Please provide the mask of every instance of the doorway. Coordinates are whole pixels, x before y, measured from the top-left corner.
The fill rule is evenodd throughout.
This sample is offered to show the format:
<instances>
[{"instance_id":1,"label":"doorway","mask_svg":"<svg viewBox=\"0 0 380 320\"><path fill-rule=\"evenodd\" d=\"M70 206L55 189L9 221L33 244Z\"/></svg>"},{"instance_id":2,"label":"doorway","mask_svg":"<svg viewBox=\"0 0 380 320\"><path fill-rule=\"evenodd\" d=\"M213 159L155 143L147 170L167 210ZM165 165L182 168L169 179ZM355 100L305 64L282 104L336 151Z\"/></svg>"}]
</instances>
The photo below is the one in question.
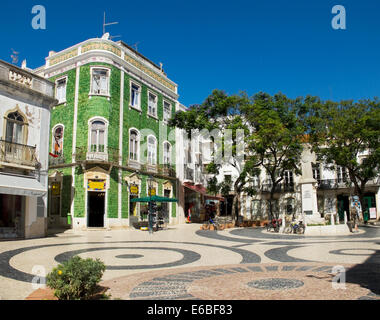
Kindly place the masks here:
<instances>
[{"instance_id":1,"label":"doorway","mask_svg":"<svg viewBox=\"0 0 380 320\"><path fill-rule=\"evenodd\" d=\"M337 198L338 209L339 221L344 221L344 213L346 212L348 222L350 219L350 212L349 201L349 197L344 195L339 195Z\"/></svg>"},{"instance_id":2,"label":"doorway","mask_svg":"<svg viewBox=\"0 0 380 320\"><path fill-rule=\"evenodd\" d=\"M103 228L104 226L105 203L105 192L94 192L89 191L88 194L88 227Z\"/></svg>"}]
</instances>

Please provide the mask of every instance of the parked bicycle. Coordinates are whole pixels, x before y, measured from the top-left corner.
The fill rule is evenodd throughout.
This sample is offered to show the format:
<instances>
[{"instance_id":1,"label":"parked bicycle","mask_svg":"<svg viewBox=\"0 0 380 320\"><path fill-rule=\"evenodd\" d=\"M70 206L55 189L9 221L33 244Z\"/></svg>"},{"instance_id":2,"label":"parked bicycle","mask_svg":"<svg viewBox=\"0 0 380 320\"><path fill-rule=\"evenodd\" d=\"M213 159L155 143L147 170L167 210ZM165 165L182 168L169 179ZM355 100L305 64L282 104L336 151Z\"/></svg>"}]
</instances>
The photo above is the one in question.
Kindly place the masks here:
<instances>
[{"instance_id":1,"label":"parked bicycle","mask_svg":"<svg viewBox=\"0 0 380 320\"><path fill-rule=\"evenodd\" d=\"M300 221L297 223L296 221L292 221L290 224L285 227L284 232L284 233L291 234L289 233L300 234L304 234L305 230L305 226L302 221Z\"/></svg>"},{"instance_id":2,"label":"parked bicycle","mask_svg":"<svg viewBox=\"0 0 380 320\"><path fill-rule=\"evenodd\" d=\"M282 224L282 219L272 219L266 226L266 228L268 232L272 230L272 228L275 232L279 232L279 230Z\"/></svg>"},{"instance_id":3,"label":"parked bicycle","mask_svg":"<svg viewBox=\"0 0 380 320\"><path fill-rule=\"evenodd\" d=\"M211 226L211 224L214 228L214 230L219 230L220 227L218 222L214 219L210 217L208 221L208 225Z\"/></svg>"}]
</instances>

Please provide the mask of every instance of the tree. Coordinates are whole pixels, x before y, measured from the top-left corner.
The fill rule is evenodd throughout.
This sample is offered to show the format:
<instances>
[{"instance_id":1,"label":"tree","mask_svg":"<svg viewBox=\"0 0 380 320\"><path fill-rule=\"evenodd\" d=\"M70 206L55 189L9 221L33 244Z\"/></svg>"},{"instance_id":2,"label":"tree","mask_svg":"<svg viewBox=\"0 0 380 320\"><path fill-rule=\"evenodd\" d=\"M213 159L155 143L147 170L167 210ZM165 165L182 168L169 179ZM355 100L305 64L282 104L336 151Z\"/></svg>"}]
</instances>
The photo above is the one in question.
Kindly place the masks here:
<instances>
[{"instance_id":1,"label":"tree","mask_svg":"<svg viewBox=\"0 0 380 320\"><path fill-rule=\"evenodd\" d=\"M248 148L253 154L253 160L247 164L262 167L265 171L270 186L269 207L270 218L274 217L278 218L278 212L275 212L273 207L276 190L283 180L285 171L289 170L296 174L301 174L301 155L304 147L305 133L305 126L302 120L305 116L305 110L302 98L291 99L280 93L271 96L268 94L261 92L254 95L251 99L251 103L242 107L242 115L249 123L252 129L251 134L246 141Z\"/></svg>"},{"instance_id":2,"label":"tree","mask_svg":"<svg viewBox=\"0 0 380 320\"><path fill-rule=\"evenodd\" d=\"M357 102L349 101L334 102L330 101L322 102L318 99L314 97L307 97L307 103L308 115L307 122L310 134L310 142L312 145L312 149L317 155L318 159L331 166L337 165L343 167L348 173L351 182L354 186L354 194L358 196L362 205L364 211L364 196L366 185L370 180L379 176L380 170L380 101L376 98L372 100L361 100Z\"/></svg>"},{"instance_id":3,"label":"tree","mask_svg":"<svg viewBox=\"0 0 380 320\"><path fill-rule=\"evenodd\" d=\"M264 168L271 181L271 188L269 204L270 215L273 216L273 203L275 191L277 187L283 179L285 170L290 170L300 174L300 159L303 148L304 130L303 121L299 118L305 115L301 98L291 100L282 94L277 94L273 97L265 93L259 93L250 98L244 93L228 96L225 92L215 89L202 105L193 106L187 113L177 113L174 119L172 119L171 125L188 130L193 129L206 129L210 130L218 129L221 135L213 138L220 139L214 160L208 167L208 171L215 176L219 174L220 166L228 164L235 168L238 174L237 179L233 182L234 197L233 204L234 216L238 218L240 210L240 197L243 192L253 196L258 190L253 181L254 177L259 175L262 167ZM231 143L220 143L226 140L225 134L229 129L231 133ZM219 188L213 179L213 189ZM240 134L244 133L243 141ZM223 157L223 161L219 160Z\"/></svg>"},{"instance_id":4,"label":"tree","mask_svg":"<svg viewBox=\"0 0 380 320\"><path fill-rule=\"evenodd\" d=\"M241 148L244 144L239 135L239 131L248 136L250 132L246 122L241 115L241 109L243 105L249 102L244 94L228 96L224 91L218 90L214 90L210 96L200 105L194 105L186 112L177 112L174 118L170 120L170 125L186 130L190 137L196 130L200 135L205 128L209 132L218 132L212 136L214 142L218 147L215 151L211 163L207 166L208 174L215 176L209 180L209 190L214 193L223 190L224 194L228 188L231 188L231 182L227 181L223 181L218 185L216 178L222 166L228 164L234 167L238 173L238 177L233 184L234 193L233 208L235 217L238 217L240 210L240 195L246 188L248 173L243 164L243 152ZM226 135L227 131L230 135Z\"/></svg>"}]
</instances>

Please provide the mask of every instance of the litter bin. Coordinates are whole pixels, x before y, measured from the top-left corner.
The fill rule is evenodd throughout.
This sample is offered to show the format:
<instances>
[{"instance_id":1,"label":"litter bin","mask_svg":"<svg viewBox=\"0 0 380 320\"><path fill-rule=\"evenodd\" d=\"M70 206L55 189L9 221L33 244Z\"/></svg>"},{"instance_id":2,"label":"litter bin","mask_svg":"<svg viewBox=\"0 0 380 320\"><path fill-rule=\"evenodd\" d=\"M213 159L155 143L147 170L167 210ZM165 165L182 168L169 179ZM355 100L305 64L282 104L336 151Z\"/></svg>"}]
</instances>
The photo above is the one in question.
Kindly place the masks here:
<instances>
[{"instance_id":1,"label":"litter bin","mask_svg":"<svg viewBox=\"0 0 380 320\"><path fill-rule=\"evenodd\" d=\"M68 214L67 215L67 224L70 225L72 224L72 217L70 213Z\"/></svg>"}]
</instances>

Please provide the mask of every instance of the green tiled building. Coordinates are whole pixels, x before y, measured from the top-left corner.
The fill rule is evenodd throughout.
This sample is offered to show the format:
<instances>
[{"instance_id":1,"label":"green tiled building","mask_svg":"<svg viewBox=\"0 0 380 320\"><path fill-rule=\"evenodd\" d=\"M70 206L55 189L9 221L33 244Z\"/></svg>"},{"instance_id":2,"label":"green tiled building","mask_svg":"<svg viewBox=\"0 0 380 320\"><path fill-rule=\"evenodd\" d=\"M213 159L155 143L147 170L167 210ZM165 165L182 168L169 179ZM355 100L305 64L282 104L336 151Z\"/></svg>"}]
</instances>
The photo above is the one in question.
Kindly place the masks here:
<instances>
[{"instance_id":1,"label":"green tiled building","mask_svg":"<svg viewBox=\"0 0 380 320\"><path fill-rule=\"evenodd\" d=\"M104 227L120 227L129 226L142 219L147 208L142 204L130 203L130 198L147 196L149 193L177 198L178 184L175 168L176 151L175 144L175 129L167 127L167 121L179 107L177 85L168 79L161 66L158 66L121 41L113 42L105 37L101 39L90 39L60 52L50 52L45 64L34 72L56 83L56 97L60 103L52 110L50 129L49 196L49 225L52 227L72 224L73 228ZM178 203L163 204L162 210L169 224L177 221Z\"/></svg>"}]
</instances>

